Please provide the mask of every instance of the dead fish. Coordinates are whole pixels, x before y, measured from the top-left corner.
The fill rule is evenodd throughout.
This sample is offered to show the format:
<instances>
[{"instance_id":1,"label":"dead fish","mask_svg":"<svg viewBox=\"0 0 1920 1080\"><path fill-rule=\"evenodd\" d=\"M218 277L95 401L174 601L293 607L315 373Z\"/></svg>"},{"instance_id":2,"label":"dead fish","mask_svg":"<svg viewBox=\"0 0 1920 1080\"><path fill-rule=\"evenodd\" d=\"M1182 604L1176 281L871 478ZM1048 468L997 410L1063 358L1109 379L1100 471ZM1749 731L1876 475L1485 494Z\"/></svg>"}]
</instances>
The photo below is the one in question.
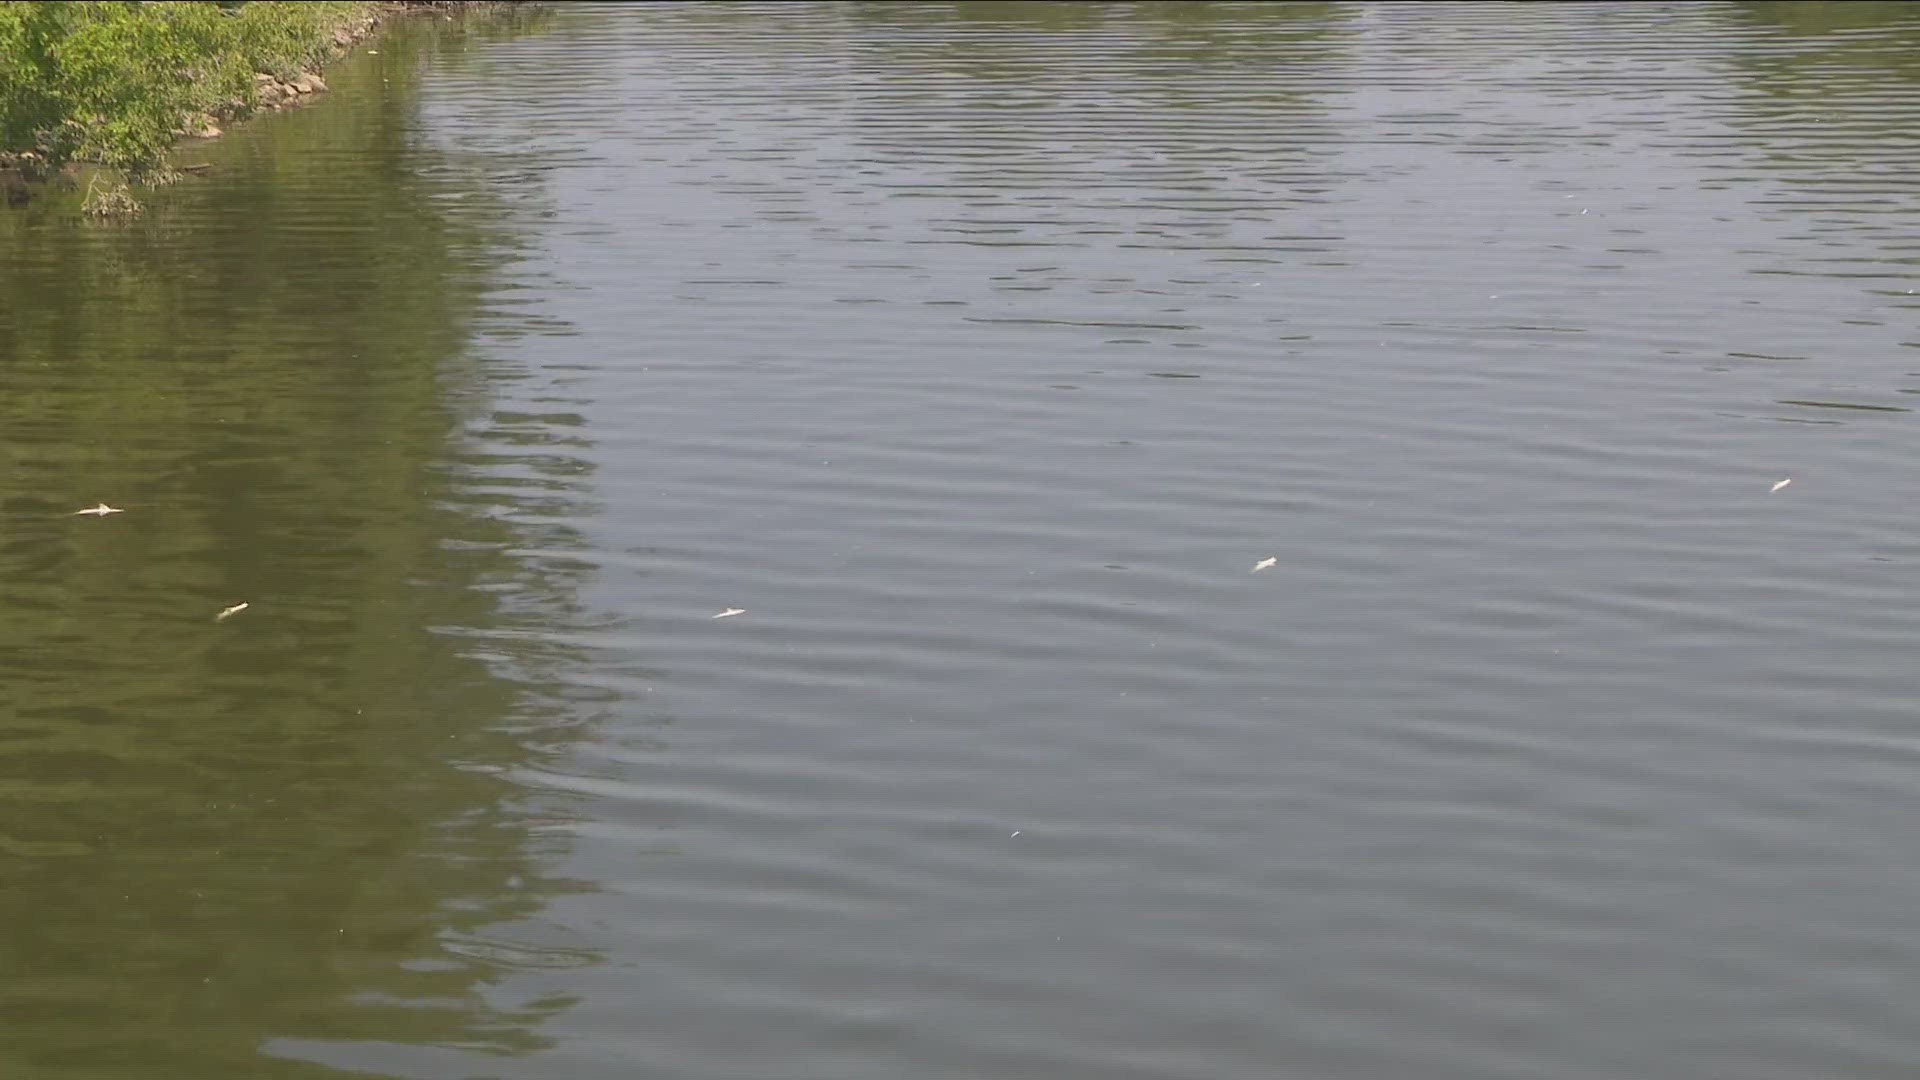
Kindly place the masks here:
<instances>
[{"instance_id":1,"label":"dead fish","mask_svg":"<svg viewBox=\"0 0 1920 1080\"><path fill-rule=\"evenodd\" d=\"M246 602L242 602L223 609L215 617L215 622L222 622L235 615L246 610L250 607L250 603Z\"/></svg>"},{"instance_id":2,"label":"dead fish","mask_svg":"<svg viewBox=\"0 0 1920 1080\"><path fill-rule=\"evenodd\" d=\"M75 511L71 516L104 516L124 512L122 508L114 508L103 502L91 507Z\"/></svg>"},{"instance_id":3,"label":"dead fish","mask_svg":"<svg viewBox=\"0 0 1920 1080\"><path fill-rule=\"evenodd\" d=\"M1792 483L1791 478L1786 478L1778 481L1771 486L1770 493L1776 493Z\"/></svg>"},{"instance_id":4,"label":"dead fish","mask_svg":"<svg viewBox=\"0 0 1920 1080\"><path fill-rule=\"evenodd\" d=\"M1250 573L1256 573L1274 566L1277 562L1277 557L1270 556L1259 561L1254 565Z\"/></svg>"},{"instance_id":5,"label":"dead fish","mask_svg":"<svg viewBox=\"0 0 1920 1080\"><path fill-rule=\"evenodd\" d=\"M728 608L710 617L712 619L720 619L739 615L745 613L745 609L737 608Z\"/></svg>"}]
</instances>

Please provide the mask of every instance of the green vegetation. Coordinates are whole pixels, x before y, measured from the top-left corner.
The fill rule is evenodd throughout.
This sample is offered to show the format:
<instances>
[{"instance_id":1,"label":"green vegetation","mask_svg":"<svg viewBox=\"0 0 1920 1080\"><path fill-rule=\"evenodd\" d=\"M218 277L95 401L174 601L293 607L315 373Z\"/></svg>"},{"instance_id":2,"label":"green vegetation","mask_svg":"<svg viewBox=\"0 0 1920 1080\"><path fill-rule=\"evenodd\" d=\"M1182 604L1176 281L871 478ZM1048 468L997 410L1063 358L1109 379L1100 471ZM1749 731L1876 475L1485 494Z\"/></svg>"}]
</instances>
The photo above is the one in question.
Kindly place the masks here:
<instances>
[{"instance_id":1,"label":"green vegetation","mask_svg":"<svg viewBox=\"0 0 1920 1080\"><path fill-rule=\"evenodd\" d=\"M260 2L230 5L207 2L102 2L98 0L0 1L0 161L36 174L47 174L75 160L95 163L144 180L162 171L167 148L185 127L200 117L241 114L254 106L253 72L285 77L315 65L337 49L336 32L371 11L373 4L340 0L321 2Z\"/></svg>"}]
</instances>

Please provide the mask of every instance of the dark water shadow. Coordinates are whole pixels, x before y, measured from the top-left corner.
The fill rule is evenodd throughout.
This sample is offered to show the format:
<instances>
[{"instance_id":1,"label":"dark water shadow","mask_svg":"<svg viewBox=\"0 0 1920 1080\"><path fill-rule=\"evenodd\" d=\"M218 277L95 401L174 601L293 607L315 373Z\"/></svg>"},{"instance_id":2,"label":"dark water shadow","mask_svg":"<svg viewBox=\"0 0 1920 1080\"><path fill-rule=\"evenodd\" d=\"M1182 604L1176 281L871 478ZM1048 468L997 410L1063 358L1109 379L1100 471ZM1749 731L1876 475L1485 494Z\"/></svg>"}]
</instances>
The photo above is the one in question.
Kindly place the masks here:
<instances>
[{"instance_id":1,"label":"dark water shadow","mask_svg":"<svg viewBox=\"0 0 1920 1080\"><path fill-rule=\"evenodd\" d=\"M482 335L529 332L497 298L512 286L517 206L419 136L419 65L462 48L471 30L423 25L390 36L338 74L325 104L248 126L209 150L207 176L157 194L145 219L119 230L87 226L56 201L0 215L0 911L0 1075L72 1078L347 1076L312 1060L311 1047L431 1045L508 1055L545 1045L537 1027L565 1000L505 1001L491 989L502 969L593 962L593 950L522 921L550 897L580 887L550 873L566 808L527 794L509 774L562 748L591 706L563 688L584 652L559 634L581 618L573 593L589 569L563 557L590 478L564 414L512 412L516 375L488 365ZM94 519L70 511L103 499L126 513Z\"/></svg>"}]
</instances>

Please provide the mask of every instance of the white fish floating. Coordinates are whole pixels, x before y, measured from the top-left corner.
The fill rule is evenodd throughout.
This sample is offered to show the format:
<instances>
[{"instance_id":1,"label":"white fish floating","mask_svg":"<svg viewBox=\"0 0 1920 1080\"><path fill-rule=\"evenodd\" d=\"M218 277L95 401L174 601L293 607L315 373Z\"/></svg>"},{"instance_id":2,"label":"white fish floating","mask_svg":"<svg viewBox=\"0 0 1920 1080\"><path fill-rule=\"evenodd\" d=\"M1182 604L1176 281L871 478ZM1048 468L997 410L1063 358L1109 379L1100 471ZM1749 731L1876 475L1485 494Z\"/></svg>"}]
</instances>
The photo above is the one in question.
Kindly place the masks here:
<instances>
[{"instance_id":1,"label":"white fish floating","mask_svg":"<svg viewBox=\"0 0 1920 1080\"><path fill-rule=\"evenodd\" d=\"M125 512L120 508L114 508L103 502L91 507L75 511L71 516L104 516Z\"/></svg>"},{"instance_id":2,"label":"white fish floating","mask_svg":"<svg viewBox=\"0 0 1920 1080\"><path fill-rule=\"evenodd\" d=\"M1776 493L1788 486L1792 483L1791 478L1785 478L1778 481L1771 486L1770 493Z\"/></svg>"},{"instance_id":3,"label":"white fish floating","mask_svg":"<svg viewBox=\"0 0 1920 1080\"><path fill-rule=\"evenodd\" d=\"M739 615L745 613L745 609L737 608L728 608L710 617L712 619L721 619Z\"/></svg>"},{"instance_id":4,"label":"white fish floating","mask_svg":"<svg viewBox=\"0 0 1920 1080\"><path fill-rule=\"evenodd\" d=\"M235 615L244 611L250 607L250 603L242 602L223 609L215 616L215 622L223 622Z\"/></svg>"},{"instance_id":5,"label":"white fish floating","mask_svg":"<svg viewBox=\"0 0 1920 1080\"><path fill-rule=\"evenodd\" d=\"M1270 556L1259 561L1254 565L1250 573L1257 573L1277 565L1277 557Z\"/></svg>"}]
</instances>

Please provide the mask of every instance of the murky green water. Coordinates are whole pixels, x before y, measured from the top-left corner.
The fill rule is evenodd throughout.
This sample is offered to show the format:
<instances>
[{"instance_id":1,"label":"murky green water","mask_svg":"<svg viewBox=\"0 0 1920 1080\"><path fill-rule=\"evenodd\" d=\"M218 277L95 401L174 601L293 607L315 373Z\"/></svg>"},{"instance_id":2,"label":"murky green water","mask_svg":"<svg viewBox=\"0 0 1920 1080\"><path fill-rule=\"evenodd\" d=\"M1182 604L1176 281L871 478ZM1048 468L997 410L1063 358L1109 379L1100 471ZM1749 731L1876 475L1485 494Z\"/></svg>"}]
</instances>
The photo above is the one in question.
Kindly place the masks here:
<instances>
[{"instance_id":1,"label":"murky green water","mask_svg":"<svg viewBox=\"0 0 1920 1080\"><path fill-rule=\"evenodd\" d=\"M509 198L490 193L485 167L423 146L416 68L457 69L460 56L412 31L349 69L327 105L265 121L208 153L218 171L163 193L135 228L90 228L50 205L0 217L0 650L5 682L0 747L0 1075L11 1077L237 1077L341 1075L266 1057L277 1039L326 1038L522 1049L538 1045L537 1008L497 1010L478 998L493 969L484 950L460 950L460 934L537 910L544 896L535 807L500 775L554 737L543 701L567 649L530 644L490 657L458 632L545 626L572 598L569 576L509 550L542 542L543 530L510 517L549 486L514 474L541 471L554 420L502 415L482 342L514 249ZM68 513L103 500L126 512L98 519ZM241 601L252 607L221 624L215 613ZM462 433L484 426L484 453Z\"/></svg>"},{"instance_id":2,"label":"murky green water","mask_svg":"<svg viewBox=\"0 0 1920 1080\"><path fill-rule=\"evenodd\" d=\"M794 1078L1788 1078L1910 1076L1920 1051L1920 834L1913 394L1920 393L1920 14L1908 4L825 4L567 5L527 26L415 23L337 71L324 104L250 125L189 155L212 164L124 229L89 227L57 199L0 218L0 1078L71 1080Z\"/></svg>"}]
</instances>

